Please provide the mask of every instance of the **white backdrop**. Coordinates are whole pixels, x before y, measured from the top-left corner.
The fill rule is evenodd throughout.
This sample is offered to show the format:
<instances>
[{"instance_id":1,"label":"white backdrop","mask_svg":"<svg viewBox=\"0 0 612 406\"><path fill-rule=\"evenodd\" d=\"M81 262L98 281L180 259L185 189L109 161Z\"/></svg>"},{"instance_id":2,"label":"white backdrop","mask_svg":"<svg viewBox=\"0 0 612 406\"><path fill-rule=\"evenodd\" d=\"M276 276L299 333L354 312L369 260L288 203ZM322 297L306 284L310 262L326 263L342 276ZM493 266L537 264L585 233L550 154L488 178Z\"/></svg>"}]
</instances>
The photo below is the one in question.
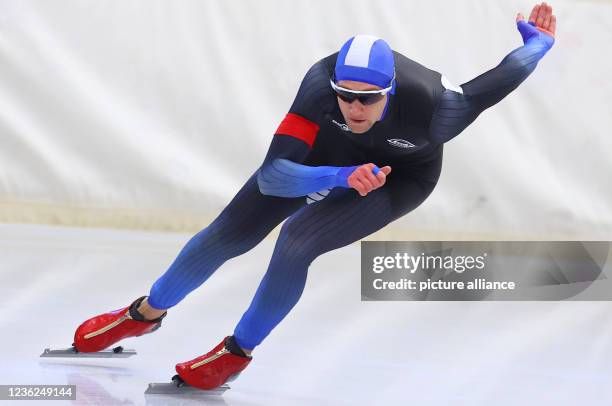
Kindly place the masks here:
<instances>
[{"instance_id":1,"label":"white backdrop","mask_svg":"<svg viewBox=\"0 0 612 406\"><path fill-rule=\"evenodd\" d=\"M150 1L48 1L0 0L0 221L54 223L73 225L195 230L205 225L219 212L262 161L274 130L288 109L305 71L317 60L337 50L354 33L369 33L385 38L394 49L462 84L493 66L522 42L513 22L517 11L528 14L533 2L453 1ZM558 41L528 80L500 104L486 112L460 136L446 145L443 174L436 190L421 207L376 235L385 238L539 238L612 239L611 137L611 80L612 6L608 1L552 2L558 19Z\"/></svg>"}]
</instances>

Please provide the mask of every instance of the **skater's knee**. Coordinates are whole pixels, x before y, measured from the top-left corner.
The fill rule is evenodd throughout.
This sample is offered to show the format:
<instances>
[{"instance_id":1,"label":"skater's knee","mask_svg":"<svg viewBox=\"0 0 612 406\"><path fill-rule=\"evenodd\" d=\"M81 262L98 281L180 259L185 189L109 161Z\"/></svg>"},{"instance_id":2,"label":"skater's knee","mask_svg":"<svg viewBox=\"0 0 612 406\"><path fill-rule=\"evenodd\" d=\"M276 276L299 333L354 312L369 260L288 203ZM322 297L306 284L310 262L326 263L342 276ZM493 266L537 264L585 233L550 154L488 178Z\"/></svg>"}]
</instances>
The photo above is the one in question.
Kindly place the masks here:
<instances>
[{"instance_id":1,"label":"skater's knee","mask_svg":"<svg viewBox=\"0 0 612 406\"><path fill-rule=\"evenodd\" d=\"M213 250L226 253L230 257L238 256L248 251L256 245L261 239L246 230L236 227L225 226L222 224L213 223L198 233L190 240L189 244L199 251L206 250Z\"/></svg>"},{"instance_id":2,"label":"skater's knee","mask_svg":"<svg viewBox=\"0 0 612 406\"><path fill-rule=\"evenodd\" d=\"M293 222L288 222L283 225L277 242L277 246L274 254L292 261L299 260L309 265L319 254L320 249L317 237L308 233Z\"/></svg>"}]
</instances>

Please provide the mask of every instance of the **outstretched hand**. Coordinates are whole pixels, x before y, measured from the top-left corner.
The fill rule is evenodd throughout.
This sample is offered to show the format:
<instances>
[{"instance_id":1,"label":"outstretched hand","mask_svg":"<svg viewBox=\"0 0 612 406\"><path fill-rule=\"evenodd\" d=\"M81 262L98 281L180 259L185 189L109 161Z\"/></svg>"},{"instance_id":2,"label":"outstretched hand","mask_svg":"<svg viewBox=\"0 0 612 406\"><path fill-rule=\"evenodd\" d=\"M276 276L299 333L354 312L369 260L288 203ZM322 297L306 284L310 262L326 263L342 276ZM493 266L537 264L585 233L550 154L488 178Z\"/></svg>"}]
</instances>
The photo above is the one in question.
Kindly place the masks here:
<instances>
[{"instance_id":1,"label":"outstretched hand","mask_svg":"<svg viewBox=\"0 0 612 406\"><path fill-rule=\"evenodd\" d=\"M532 10L528 21L530 25L534 27L538 30L554 38L556 30L556 16L552 12L552 7L545 2L534 6ZM516 23L524 22L524 16L519 12L516 17ZM521 34L525 37L522 31Z\"/></svg>"}]
</instances>

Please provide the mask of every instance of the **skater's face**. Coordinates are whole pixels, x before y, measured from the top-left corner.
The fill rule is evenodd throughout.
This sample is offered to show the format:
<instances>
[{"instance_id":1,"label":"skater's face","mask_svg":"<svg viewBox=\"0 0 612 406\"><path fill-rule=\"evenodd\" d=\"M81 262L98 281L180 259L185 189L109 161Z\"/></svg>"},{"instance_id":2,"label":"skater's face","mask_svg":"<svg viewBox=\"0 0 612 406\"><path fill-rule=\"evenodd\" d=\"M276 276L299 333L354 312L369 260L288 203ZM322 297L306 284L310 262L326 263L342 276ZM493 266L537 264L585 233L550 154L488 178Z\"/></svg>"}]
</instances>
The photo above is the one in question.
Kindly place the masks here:
<instances>
[{"instance_id":1,"label":"skater's face","mask_svg":"<svg viewBox=\"0 0 612 406\"><path fill-rule=\"evenodd\" d=\"M346 123L350 128L353 133L365 133L381 118L388 96L384 95L376 103L364 105L358 99L349 103L337 95L338 104ZM337 81L337 85L343 88L358 91L362 91L381 90L382 88L377 86L362 82L346 80Z\"/></svg>"}]
</instances>

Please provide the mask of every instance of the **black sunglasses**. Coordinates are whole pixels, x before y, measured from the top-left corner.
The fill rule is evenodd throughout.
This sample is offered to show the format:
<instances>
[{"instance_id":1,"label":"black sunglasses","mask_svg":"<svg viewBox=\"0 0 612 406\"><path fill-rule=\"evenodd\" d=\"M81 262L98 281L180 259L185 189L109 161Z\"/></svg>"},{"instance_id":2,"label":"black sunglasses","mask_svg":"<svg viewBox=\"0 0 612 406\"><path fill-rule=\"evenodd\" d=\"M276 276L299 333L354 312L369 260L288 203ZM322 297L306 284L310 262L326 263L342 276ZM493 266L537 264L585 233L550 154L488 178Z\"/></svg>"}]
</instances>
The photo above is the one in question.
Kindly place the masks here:
<instances>
[{"instance_id":1,"label":"black sunglasses","mask_svg":"<svg viewBox=\"0 0 612 406\"><path fill-rule=\"evenodd\" d=\"M386 88L378 90L358 91L345 88L338 86L331 77L330 82L332 88L340 99L350 104L356 100L359 100L360 103L364 105L371 105L376 103L382 100L387 93L391 91L392 87L393 80L391 81L391 85Z\"/></svg>"},{"instance_id":2,"label":"black sunglasses","mask_svg":"<svg viewBox=\"0 0 612 406\"><path fill-rule=\"evenodd\" d=\"M357 95L352 93L344 92L346 91L335 90L336 94L339 98L345 102L349 103L353 103L355 100L359 100L360 103L364 105L371 105L376 103L383 99L385 96L379 93L378 94L362 95Z\"/></svg>"}]
</instances>

